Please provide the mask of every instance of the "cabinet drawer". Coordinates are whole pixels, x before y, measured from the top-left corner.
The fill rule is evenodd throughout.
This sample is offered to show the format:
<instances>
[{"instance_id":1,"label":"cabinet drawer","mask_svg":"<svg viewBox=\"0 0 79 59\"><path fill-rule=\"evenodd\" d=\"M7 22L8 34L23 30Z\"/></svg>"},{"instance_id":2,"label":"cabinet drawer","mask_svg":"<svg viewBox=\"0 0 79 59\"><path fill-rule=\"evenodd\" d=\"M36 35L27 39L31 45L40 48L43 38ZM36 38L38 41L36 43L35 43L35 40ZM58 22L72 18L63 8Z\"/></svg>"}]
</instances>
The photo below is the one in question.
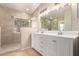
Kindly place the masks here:
<instances>
[{"instance_id":1,"label":"cabinet drawer","mask_svg":"<svg viewBox=\"0 0 79 59\"><path fill-rule=\"evenodd\" d=\"M51 56L56 55L56 39L54 38L51 37L53 36L44 35L34 34L32 38L32 42L33 46L37 51L43 55L51 55L49 56L53 55Z\"/></svg>"},{"instance_id":2,"label":"cabinet drawer","mask_svg":"<svg viewBox=\"0 0 79 59\"><path fill-rule=\"evenodd\" d=\"M46 36L45 39L46 42L50 43L54 43L55 45L57 38L56 37L50 36Z\"/></svg>"}]
</instances>

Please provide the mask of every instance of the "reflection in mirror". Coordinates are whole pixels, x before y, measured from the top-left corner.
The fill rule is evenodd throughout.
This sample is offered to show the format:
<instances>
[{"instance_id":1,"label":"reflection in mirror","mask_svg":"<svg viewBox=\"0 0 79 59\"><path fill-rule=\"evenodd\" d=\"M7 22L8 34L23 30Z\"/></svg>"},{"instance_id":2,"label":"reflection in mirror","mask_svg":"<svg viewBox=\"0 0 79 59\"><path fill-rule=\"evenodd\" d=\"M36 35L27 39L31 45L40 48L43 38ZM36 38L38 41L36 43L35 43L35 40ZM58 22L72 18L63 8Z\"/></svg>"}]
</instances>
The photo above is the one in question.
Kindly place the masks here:
<instances>
[{"instance_id":1,"label":"reflection in mirror","mask_svg":"<svg viewBox=\"0 0 79 59\"><path fill-rule=\"evenodd\" d=\"M57 8L53 8L52 6L52 10L49 10L40 16L41 26L41 31L42 29L45 30L59 30L59 22L63 21L64 25L64 28L62 28L66 31L70 31L72 28L72 22L71 24L72 20L71 16L72 18L72 12L71 14L72 10L72 4L59 4L59 7L55 6Z\"/></svg>"},{"instance_id":2,"label":"reflection in mirror","mask_svg":"<svg viewBox=\"0 0 79 59\"><path fill-rule=\"evenodd\" d=\"M41 16L40 21L41 19L41 29L48 30L58 30L58 25L59 21L63 20L64 22L64 11L62 7L61 9L57 10L56 9L52 11L48 12L48 14Z\"/></svg>"},{"instance_id":3,"label":"reflection in mirror","mask_svg":"<svg viewBox=\"0 0 79 59\"><path fill-rule=\"evenodd\" d=\"M64 31L64 21L59 21L59 31L62 31L60 32Z\"/></svg>"}]
</instances>

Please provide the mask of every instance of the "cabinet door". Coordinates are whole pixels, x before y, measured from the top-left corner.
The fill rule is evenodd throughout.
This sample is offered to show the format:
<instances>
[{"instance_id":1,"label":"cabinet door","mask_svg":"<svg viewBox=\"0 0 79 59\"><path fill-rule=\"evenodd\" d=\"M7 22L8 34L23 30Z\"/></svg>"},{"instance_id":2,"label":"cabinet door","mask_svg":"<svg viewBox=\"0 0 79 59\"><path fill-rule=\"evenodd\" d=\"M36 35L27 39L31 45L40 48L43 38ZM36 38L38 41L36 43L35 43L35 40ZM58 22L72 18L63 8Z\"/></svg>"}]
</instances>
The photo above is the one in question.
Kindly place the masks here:
<instances>
[{"instance_id":1,"label":"cabinet door","mask_svg":"<svg viewBox=\"0 0 79 59\"><path fill-rule=\"evenodd\" d=\"M57 41L57 55L60 56L68 56L73 55L73 39L61 37L59 37Z\"/></svg>"},{"instance_id":2,"label":"cabinet door","mask_svg":"<svg viewBox=\"0 0 79 59\"><path fill-rule=\"evenodd\" d=\"M46 47L45 37L47 36L43 36L43 39L40 39L39 43L40 42L39 44L40 48L39 47L40 51L39 52L43 55L45 55L43 56L48 55L46 53L46 49L47 45Z\"/></svg>"},{"instance_id":3,"label":"cabinet door","mask_svg":"<svg viewBox=\"0 0 79 59\"><path fill-rule=\"evenodd\" d=\"M32 48L36 49L37 51L43 55L45 55L45 54L44 50L45 52L44 41L43 39L44 39L43 35L37 34L33 34L32 37Z\"/></svg>"},{"instance_id":4,"label":"cabinet door","mask_svg":"<svg viewBox=\"0 0 79 59\"><path fill-rule=\"evenodd\" d=\"M45 56L46 54L46 47L44 45L40 44L39 46L40 46L38 50L38 52Z\"/></svg>"},{"instance_id":5,"label":"cabinet door","mask_svg":"<svg viewBox=\"0 0 79 59\"><path fill-rule=\"evenodd\" d=\"M39 42L40 38L39 40L38 35L34 34L32 34L32 48L35 48L37 50L39 47Z\"/></svg>"},{"instance_id":6,"label":"cabinet door","mask_svg":"<svg viewBox=\"0 0 79 59\"><path fill-rule=\"evenodd\" d=\"M47 35L45 41L46 39L46 54L49 56L56 56L57 51L56 48L56 44L57 46L56 41L56 37L48 36Z\"/></svg>"}]
</instances>

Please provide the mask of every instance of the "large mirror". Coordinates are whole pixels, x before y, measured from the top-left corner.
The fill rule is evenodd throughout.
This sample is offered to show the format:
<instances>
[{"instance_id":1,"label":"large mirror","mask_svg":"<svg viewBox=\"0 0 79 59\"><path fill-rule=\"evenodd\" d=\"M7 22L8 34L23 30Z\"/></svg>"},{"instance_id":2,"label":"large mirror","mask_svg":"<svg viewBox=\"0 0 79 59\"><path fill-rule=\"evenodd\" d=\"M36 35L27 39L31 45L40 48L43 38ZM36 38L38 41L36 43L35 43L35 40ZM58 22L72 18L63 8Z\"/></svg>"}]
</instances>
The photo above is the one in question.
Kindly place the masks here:
<instances>
[{"instance_id":1,"label":"large mirror","mask_svg":"<svg viewBox=\"0 0 79 59\"><path fill-rule=\"evenodd\" d=\"M68 19L69 15L67 16L67 13L69 12L69 10L71 11L70 9L68 9L68 6L70 8L70 6L68 5L66 7L63 5L63 7L61 6L58 9L54 9L54 10L49 11L48 13L45 14L44 15L40 16L40 22L41 22L41 29L43 29L43 30L59 30L60 29L60 24L63 24L64 26L63 27L65 27L65 23L67 24L67 20L66 20L66 17ZM65 28L63 30L65 30ZM67 11L68 11L68 12ZM71 16L71 15L70 16ZM70 19L71 20L71 19ZM66 21L66 22L65 22ZM66 26L67 27L67 26Z\"/></svg>"},{"instance_id":2,"label":"large mirror","mask_svg":"<svg viewBox=\"0 0 79 59\"><path fill-rule=\"evenodd\" d=\"M52 11L48 12L49 13L43 16L42 15L40 19L41 21L41 28L47 30L58 30L59 29L59 25L60 21L64 21L64 9L60 7L59 10L56 9Z\"/></svg>"}]
</instances>

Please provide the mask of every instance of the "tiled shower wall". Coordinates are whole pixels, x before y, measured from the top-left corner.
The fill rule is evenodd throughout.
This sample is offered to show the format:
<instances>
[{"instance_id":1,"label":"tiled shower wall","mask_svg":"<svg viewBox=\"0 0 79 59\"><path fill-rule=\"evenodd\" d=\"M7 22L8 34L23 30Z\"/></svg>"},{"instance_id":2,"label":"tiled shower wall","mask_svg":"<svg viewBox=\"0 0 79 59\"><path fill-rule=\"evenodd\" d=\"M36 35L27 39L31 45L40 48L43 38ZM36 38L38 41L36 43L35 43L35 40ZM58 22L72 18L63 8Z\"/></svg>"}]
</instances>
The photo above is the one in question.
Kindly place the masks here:
<instances>
[{"instance_id":1,"label":"tiled shower wall","mask_svg":"<svg viewBox=\"0 0 79 59\"><path fill-rule=\"evenodd\" d=\"M14 18L10 17L15 14L16 14L17 11L9 8L0 6L0 19L1 33L1 45L5 45L10 44L20 43L20 33L14 33L14 29L15 27L14 22Z\"/></svg>"}]
</instances>

